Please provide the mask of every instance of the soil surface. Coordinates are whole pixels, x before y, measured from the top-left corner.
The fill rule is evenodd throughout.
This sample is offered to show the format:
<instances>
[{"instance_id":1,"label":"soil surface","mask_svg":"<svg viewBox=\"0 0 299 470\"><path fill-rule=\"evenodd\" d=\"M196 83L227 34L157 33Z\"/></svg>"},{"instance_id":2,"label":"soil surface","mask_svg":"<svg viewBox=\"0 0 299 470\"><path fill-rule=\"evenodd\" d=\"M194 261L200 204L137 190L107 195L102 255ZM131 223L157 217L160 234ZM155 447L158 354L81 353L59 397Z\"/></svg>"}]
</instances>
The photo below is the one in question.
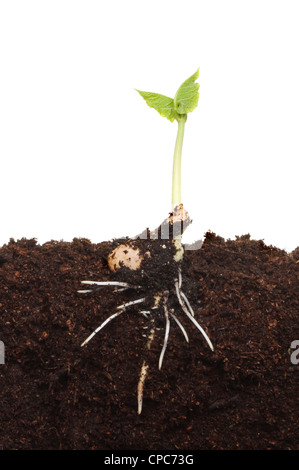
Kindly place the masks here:
<instances>
[{"instance_id":1,"label":"soil surface","mask_svg":"<svg viewBox=\"0 0 299 470\"><path fill-rule=\"evenodd\" d=\"M198 450L203 449L298 449L298 402L299 366L291 363L291 343L299 338L298 314L299 310L299 247L290 254L245 236L227 241L208 231L201 249L185 252L182 265L183 289L195 311L195 317L211 338L215 351L211 351L200 332L172 300L172 306L189 335L189 344L185 341L182 331L172 322L162 369L158 371L158 362L164 339L164 317L157 318L156 332L149 351L146 346L150 320L140 313L141 305L135 305L111 321L84 348L80 346L90 333L115 311L118 305L141 297L139 290L116 291L111 287L104 287L89 294L79 294L81 280L109 281L113 277L107 266L107 256L115 244L108 242L93 244L85 239L74 239L72 243L52 241L39 246L34 240L12 240L0 249L0 340L5 344L5 364L0 364L0 447L4 449ZM145 383L142 414L137 415L137 387L142 363L145 358L150 367ZM156 278L146 292L146 281L141 290L152 298L159 285Z\"/></svg>"}]
</instances>

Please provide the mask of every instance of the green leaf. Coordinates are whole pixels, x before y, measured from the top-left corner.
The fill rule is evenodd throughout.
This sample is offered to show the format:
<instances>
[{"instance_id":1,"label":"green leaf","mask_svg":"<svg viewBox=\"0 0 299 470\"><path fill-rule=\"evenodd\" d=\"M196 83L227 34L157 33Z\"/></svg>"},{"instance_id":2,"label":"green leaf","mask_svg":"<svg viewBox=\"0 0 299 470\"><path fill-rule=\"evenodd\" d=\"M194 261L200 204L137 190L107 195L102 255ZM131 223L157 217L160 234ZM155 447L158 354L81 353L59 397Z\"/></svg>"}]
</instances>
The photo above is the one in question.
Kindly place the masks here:
<instances>
[{"instance_id":1,"label":"green leaf","mask_svg":"<svg viewBox=\"0 0 299 470\"><path fill-rule=\"evenodd\" d=\"M199 78L199 68L195 73L182 84L178 89L174 99L174 110L179 114L186 114L192 111L197 107L199 98L199 84L194 82Z\"/></svg>"},{"instance_id":2,"label":"green leaf","mask_svg":"<svg viewBox=\"0 0 299 470\"><path fill-rule=\"evenodd\" d=\"M157 111L164 117L168 118L172 123L176 116L174 109L174 100L171 98L160 94L149 92L145 92L136 90L145 100L149 107L153 108Z\"/></svg>"}]
</instances>

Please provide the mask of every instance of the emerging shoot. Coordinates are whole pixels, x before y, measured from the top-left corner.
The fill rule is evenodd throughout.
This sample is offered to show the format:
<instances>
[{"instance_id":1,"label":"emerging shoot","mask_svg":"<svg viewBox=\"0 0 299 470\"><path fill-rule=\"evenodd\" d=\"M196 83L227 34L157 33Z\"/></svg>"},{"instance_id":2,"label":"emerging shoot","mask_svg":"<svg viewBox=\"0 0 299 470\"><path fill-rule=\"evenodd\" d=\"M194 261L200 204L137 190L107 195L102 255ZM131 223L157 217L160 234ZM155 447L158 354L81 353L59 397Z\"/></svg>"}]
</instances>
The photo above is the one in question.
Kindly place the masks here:
<instances>
[{"instance_id":1,"label":"emerging shoot","mask_svg":"<svg viewBox=\"0 0 299 470\"><path fill-rule=\"evenodd\" d=\"M187 118L187 114L191 112L197 107L199 98L199 84L195 82L199 76L199 69L180 86L175 95L174 99L160 94L136 90L145 100L148 105L156 110L164 117L171 121L177 120L178 124L178 128L173 161L172 186L172 212L176 206L182 204L181 189L181 159L185 125Z\"/></svg>"}]
</instances>

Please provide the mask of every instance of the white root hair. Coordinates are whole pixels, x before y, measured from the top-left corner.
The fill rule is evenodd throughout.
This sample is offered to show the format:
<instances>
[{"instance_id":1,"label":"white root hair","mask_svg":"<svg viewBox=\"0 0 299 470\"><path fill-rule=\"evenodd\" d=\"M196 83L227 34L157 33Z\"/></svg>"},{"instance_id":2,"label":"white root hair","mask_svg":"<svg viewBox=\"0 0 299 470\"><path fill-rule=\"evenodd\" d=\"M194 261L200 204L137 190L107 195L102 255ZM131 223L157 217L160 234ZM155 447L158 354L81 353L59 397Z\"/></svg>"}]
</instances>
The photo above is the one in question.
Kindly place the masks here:
<instances>
[{"instance_id":1,"label":"white root hair","mask_svg":"<svg viewBox=\"0 0 299 470\"><path fill-rule=\"evenodd\" d=\"M211 350L214 351L214 348L212 343L210 339L206 333L196 320L189 311L183 299L182 300L181 292L179 288L179 282L175 280L175 285L176 293L177 297L182 309L186 314L188 317L199 330L204 337L208 344Z\"/></svg>"},{"instance_id":2,"label":"white root hair","mask_svg":"<svg viewBox=\"0 0 299 470\"><path fill-rule=\"evenodd\" d=\"M81 347L85 346L96 334L112 320L118 316L122 313L129 307L136 304L143 302L146 298L142 298L119 306L117 308L118 311L107 318L100 326L96 328L93 332L81 345Z\"/></svg>"},{"instance_id":3,"label":"white root hair","mask_svg":"<svg viewBox=\"0 0 299 470\"><path fill-rule=\"evenodd\" d=\"M169 311L170 315L174 320L177 324L181 330L185 338L187 343L189 343L189 338L185 329L181 323L172 311Z\"/></svg>"},{"instance_id":4,"label":"white root hair","mask_svg":"<svg viewBox=\"0 0 299 470\"><path fill-rule=\"evenodd\" d=\"M149 366L147 365L145 361L143 361L143 362L137 388L137 396L138 410L138 414L141 414L142 410L143 400L143 394L144 384Z\"/></svg>"},{"instance_id":5,"label":"white root hair","mask_svg":"<svg viewBox=\"0 0 299 470\"><path fill-rule=\"evenodd\" d=\"M76 292L81 293L89 293L93 292L97 290L101 287L108 286L112 286L116 287L116 291L119 292L129 289L138 289L141 287L139 286L135 286L125 282L111 281L97 281L83 280L85 281L81 281L81 284L98 286L98 289L79 290Z\"/></svg>"},{"instance_id":6,"label":"white root hair","mask_svg":"<svg viewBox=\"0 0 299 470\"><path fill-rule=\"evenodd\" d=\"M99 327L95 329L91 335L81 344L81 347L85 346L100 330L106 326L106 324L110 322L110 321L118 316L126 310L124 309L122 309L122 310L115 313L108 317Z\"/></svg>"},{"instance_id":7,"label":"white root hair","mask_svg":"<svg viewBox=\"0 0 299 470\"><path fill-rule=\"evenodd\" d=\"M169 315L167 307L168 293L168 291L167 290L164 297L163 308L164 306L165 324L165 331L164 342L159 359L159 370L161 370L163 360L165 352L167 347L168 337L169 337L170 325Z\"/></svg>"},{"instance_id":8,"label":"white root hair","mask_svg":"<svg viewBox=\"0 0 299 470\"><path fill-rule=\"evenodd\" d=\"M144 298L136 299L138 300L128 302L117 307L117 309L120 309L127 308L133 305L144 302L145 300L145 296Z\"/></svg>"}]
</instances>

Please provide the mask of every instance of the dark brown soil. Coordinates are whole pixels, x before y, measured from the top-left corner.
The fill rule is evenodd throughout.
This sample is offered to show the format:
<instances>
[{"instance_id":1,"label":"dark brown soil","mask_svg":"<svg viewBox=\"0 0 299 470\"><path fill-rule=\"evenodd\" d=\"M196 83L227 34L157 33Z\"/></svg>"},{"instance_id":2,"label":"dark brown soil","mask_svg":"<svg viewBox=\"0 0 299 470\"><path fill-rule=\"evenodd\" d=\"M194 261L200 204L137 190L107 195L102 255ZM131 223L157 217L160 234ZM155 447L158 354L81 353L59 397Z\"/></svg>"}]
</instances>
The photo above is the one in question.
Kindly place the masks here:
<instances>
[{"instance_id":1,"label":"dark brown soil","mask_svg":"<svg viewBox=\"0 0 299 470\"><path fill-rule=\"evenodd\" d=\"M163 322L156 334L150 353L146 353L145 331L149 321L138 312L138 305L124 313L110 323L82 349L79 344L122 303L138 298L138 291L113 292L110 286L91 294L77 294L82 279L101 280L112 279L105 260L112 246L109 242L94 244L84 239L74 239L72 243L50 242L40 246L33 240L12 241L0 249L0 339L5 344L6 360L0 367L0 445L2 449L94 449L117 450L278 449L298 449L298 367L290 362L290 344L299 338L298 317L299 307L298 290L299 248L290 254L244 236L228 242L208 232L201 250L185 252L182 269L184 289L195 311L196 317L212 339L216 351L212 353L201 335L188 318L180 314L180 318L189 334L190 344L186 343L180 330L172 324L162 370L158 371L158 361L164 337ZM142 415L137 414L137 385L144 354L151 365L145 385Z\"/></svg>"}]
</instances>

